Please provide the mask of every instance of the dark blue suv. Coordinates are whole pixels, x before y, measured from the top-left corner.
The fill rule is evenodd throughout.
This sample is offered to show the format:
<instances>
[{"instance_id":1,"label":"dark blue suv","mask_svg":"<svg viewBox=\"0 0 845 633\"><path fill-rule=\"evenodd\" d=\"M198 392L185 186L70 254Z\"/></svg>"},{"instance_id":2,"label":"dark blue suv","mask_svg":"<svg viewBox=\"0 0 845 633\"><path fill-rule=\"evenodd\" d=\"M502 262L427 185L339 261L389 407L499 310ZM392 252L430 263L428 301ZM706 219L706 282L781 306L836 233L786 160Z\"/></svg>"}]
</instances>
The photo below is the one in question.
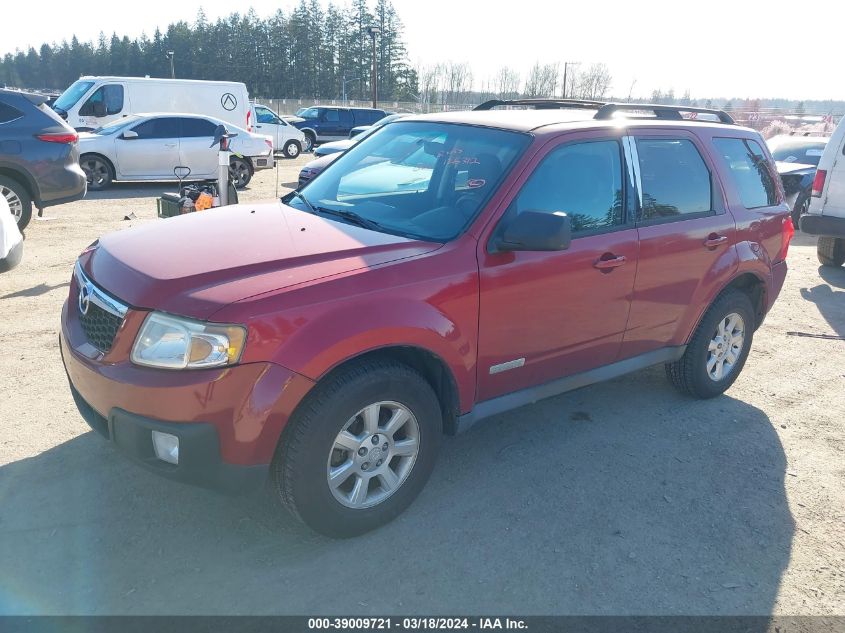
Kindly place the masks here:
<instances>
[{"instance_id":1,"label":"dark blue suv","mask_svg":"<svg viewBox=\"0 0 845 633\"><path fill-rule=\"evenodd\" d=\"M388 114L381 109L322 106L315 106L306 109L299 115L303 120L294 121L293 125L304 132L306 139L306 144L302 151L309 151L315 144L340 140L348 138L351 131L355 126L371 125Z\"/></svg>"}]
</instances>

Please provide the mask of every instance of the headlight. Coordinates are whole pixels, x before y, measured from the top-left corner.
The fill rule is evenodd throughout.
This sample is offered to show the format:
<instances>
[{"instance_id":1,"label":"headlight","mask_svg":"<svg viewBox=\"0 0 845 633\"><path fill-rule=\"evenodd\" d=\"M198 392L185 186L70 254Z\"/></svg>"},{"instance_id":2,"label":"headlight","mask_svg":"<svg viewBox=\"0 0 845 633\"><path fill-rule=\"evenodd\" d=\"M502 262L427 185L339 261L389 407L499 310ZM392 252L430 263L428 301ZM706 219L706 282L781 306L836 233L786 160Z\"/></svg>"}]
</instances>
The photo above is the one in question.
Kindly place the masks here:
<instances>
[{"instance_id":1,"label":"headlight","mask_svg":"<svg viewBox=\"0 0 845 633\"><path fill-rule=\"evenodd\" d=\"M154 312L148 315L135 341L131 354L131 361L136 364L152 367L172 369L185 369L218 367L237 363L242 353L246 337L246 330L242 326L206 323Z\"/></svg>"}]
</instances>

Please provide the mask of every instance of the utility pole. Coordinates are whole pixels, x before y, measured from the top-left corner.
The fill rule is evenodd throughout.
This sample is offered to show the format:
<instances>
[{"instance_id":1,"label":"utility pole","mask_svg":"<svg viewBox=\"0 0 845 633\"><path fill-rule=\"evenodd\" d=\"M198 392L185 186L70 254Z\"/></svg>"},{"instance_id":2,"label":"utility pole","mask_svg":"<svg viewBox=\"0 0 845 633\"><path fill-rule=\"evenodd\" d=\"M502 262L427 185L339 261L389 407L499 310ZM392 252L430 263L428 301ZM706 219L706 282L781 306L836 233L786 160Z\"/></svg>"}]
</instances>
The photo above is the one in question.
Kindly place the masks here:
<instances>
[{"instance_id":1,"label":"utility pole","mask_svg":"<svg viewBox=\"0 0 845 633\"><path fill-rule=\"evenodd\" d=\"M171 72L171 78L175 80L175 72L174 61L175 51L170 50L172 51L167 51L166 55L169 60L170 60Z\"/></svg>"},{"instance_id":2,"label":"utility pole","mask_svg":"<svg viewBox=\"0 0 845 633\"><path fill-rule=\"evenodd\" d=\"M568 70L568 66L571 65L575 66L578 63L569 61L564 63L564 72L563 81L562 98L567 98L567 84Z\"/></svg>"},{"instance_id":3,"label":"utility pole","mask_svg":"<svg viewBox=\"0 0 845 633\"><path fill-rule=\"evenodd\" d=\"M377 109L377 74L376 51L376 37L380 32L380 28L376 26L370 26L367 30L371 37L372 43L372 75L371 79L372 93L372 107Z\"/></svg>"},{"instance_id":4,"label":"utility pole","mask_svg":"<svg viewBox=\"0 0 845 633\"><path fill-rule=\"evenodd\" d=\"M347 100L346 87L347 84L356 81L360 80L360 77L353 78L347 80L344 74L342 78L342 99L345 105Z\"/></svg>"},{"instance_id":5,"label":"utility pole","mask_svg":"<svg viewBox=\"0 0 845 633\"><path fill-rule=\"evenodd\" d=\"M636 81L638 80L634 79L630 87L628 97L628 102L630 103L632 99L632 94L633 88L636 83Z\"/></svg>"}]
</instances>

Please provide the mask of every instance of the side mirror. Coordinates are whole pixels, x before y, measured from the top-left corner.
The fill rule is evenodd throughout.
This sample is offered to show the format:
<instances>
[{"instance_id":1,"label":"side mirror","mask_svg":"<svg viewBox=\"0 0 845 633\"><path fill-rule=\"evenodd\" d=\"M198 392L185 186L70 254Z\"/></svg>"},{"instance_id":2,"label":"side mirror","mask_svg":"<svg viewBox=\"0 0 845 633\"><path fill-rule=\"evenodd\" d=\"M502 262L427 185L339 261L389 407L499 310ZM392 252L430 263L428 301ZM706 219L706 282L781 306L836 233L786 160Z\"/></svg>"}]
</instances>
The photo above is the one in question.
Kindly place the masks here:
<instances>
[{"instance_id":1,"label":"side mirror","mask_svg":"<svg viewBox=\"0 0 845 633\"><path fill-rule=\"evenodd\" d=\"M122 138L126 140L130 140L138 138L138 133L132 130L125 130L121 135Z\"/></svg>"},{"instance_id":2,"label":"side mirror","mask_svg":"<svg viewBox=\"0 0 845 633\"><path fill-rule=\"evenodd\" d=\"M99 118L107 116L107 112L106 105L102 102L97 102L93 104L93 110L94 116Z\"/></svg>"},{"instance_id":3,"label":"side mirror","mask_svg":"<svg viewBox=\"0 0 845 633\"><path fill-rule=\"evenodd\" d=\"M526 210L516 216L511 223L507 226L495 245L496 249L500 251L558 251L568 249L571 243L571 220L567 214L560 211L551 213L532 210Z\"/></svg>"}]
</instances>

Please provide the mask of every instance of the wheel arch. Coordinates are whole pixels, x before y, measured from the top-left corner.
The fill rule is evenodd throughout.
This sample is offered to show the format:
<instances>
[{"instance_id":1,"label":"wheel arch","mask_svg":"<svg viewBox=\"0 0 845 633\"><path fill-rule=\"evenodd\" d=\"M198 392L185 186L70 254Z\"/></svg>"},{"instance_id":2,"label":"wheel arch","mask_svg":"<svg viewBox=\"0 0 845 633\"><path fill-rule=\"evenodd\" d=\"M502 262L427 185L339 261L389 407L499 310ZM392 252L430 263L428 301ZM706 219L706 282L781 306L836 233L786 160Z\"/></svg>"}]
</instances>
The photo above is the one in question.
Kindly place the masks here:
<instances>
[{"instance_id":1,"label":"wheel arch","mask_svg":"<svg viewBox=\"0 0 845 633\"><path fill-rule=\"evenodd\" d=\"M339 362L325 371L316 380L317 384L356 364L372 360L386 360L398 362L407 365L422 375L435 392L440 403L445 435L452 435L456 434L456 421L460 411L460 398L456 379L448 364L437 354L420 346L396 344L363 351Z\"/></svg>"},{"instance_id":2,"label":"wheel arch","mask_svg":"<svg viewBox=\"0 0 845 633\"><path fill-rule=\"evenodd\" d=\"M98 152L87 152L80 155L79 159L80 165L85 157L96 157L103 160L107 165L111 171L111 175L114 180L117 176L116 168L113 161L103 154Z\"/></svg>"},{"instance_id":3,"label":"wheel arch","mask_svg":"<svg viewBox=\"0 0 845 633\"><path fill-rule=\"evenodd\" d=\"M687 334L685 342L688 344L708 310L722 295L731 290L739 290L748 296L754 309L755 323L755 330L759 327L765 315L767 285L765 280L754 272L744 271L738 273L717 290L700 312L692 328Z\"/></svg>"},{"instance_id":4,"label":"wheel arch","mask_svg":"<svg viewBox=\"0 0 845 633\"><path fill-rule=\"evenodd\" d=\"M39 189L37 183L31 175L22 170L4 163L0 163L0 176L8 178L17 182L24 187L31 198L35 206L40 209L42 208L42 203Z\"/></svg>"}]
</instances>

